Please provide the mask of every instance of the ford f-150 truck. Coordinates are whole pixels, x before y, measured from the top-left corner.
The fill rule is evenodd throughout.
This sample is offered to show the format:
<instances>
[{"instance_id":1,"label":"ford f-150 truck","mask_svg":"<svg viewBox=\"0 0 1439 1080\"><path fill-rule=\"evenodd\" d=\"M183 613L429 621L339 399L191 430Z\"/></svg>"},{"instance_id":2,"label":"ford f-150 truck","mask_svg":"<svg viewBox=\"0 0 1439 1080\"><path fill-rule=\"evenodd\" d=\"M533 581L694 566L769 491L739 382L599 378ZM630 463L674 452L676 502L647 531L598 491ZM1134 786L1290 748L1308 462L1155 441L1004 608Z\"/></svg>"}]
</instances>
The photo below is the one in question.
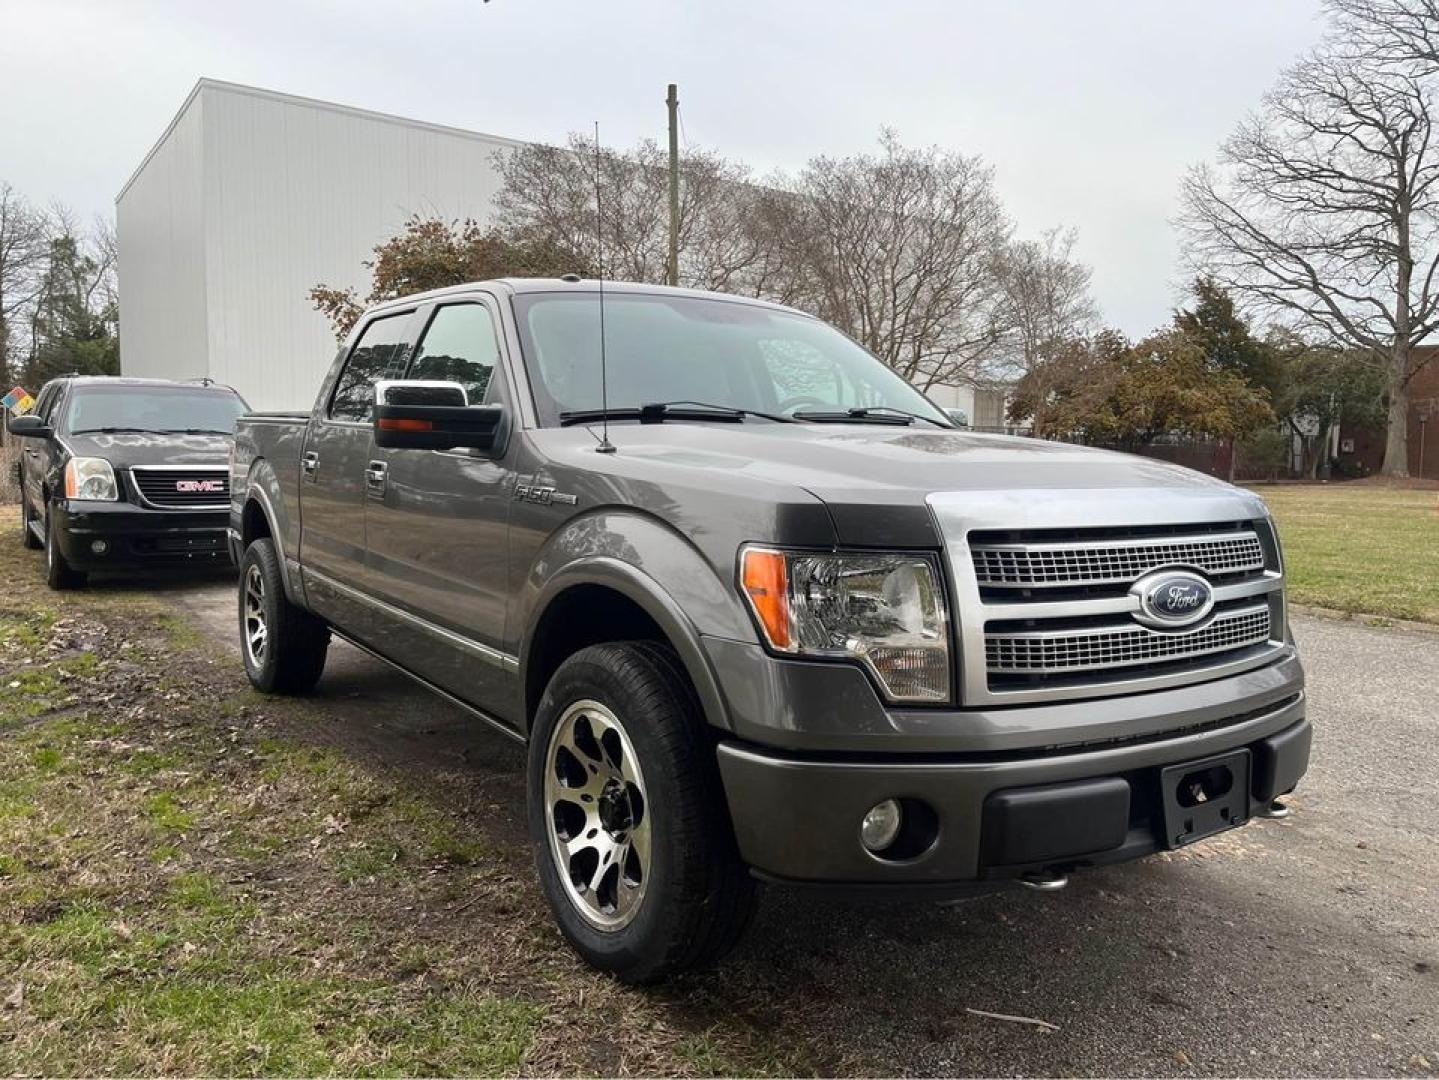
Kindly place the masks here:
<instances>
[{"instance_id":1,"label":"ford f-150 truck","mask_svg":"<svg viewBox=\"0 0 1439 1080\"><path fill-rule=\"evenodd\" d=\"M1274 525L1257 495L1159 461L1031 439L968 433L869 353L818 319L772 304L709 293L568 279L490 281L397 300L367 311L344 344L309 414L253 414L238 421L231 470L230 551L239 565L239 627L248 677L263 692L305 692L319 680L332 634L370 651L528 747L528 820L540 885L564 934L589 962L628 981L647 981L718 958L743 930L758 880L947 899L1012 883L1058 889L1075 870L1179 847L1261 816L1281 816L1310 755L1302 672L1286 619L1283 558Z\"/></svg>"}]
</instances>

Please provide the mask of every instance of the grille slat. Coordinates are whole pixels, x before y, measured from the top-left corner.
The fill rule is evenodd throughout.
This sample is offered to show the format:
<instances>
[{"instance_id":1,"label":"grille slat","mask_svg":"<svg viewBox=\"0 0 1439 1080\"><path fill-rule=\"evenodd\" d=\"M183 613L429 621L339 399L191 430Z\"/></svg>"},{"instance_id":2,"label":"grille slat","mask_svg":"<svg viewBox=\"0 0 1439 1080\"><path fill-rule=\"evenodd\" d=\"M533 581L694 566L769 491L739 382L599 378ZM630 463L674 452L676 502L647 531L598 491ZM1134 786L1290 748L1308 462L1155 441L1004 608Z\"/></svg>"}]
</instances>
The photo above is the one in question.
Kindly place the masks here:
<instances>
[{"instance_id":1,"label":"grille slat","mask_svg":"<svg viewBox=\"0 0 1439 1080\"><path fill-rule=\"evenodd\" d=\"M1161 632L1131 622L1077 632L1045 631L987 634L985 640L987 670L992 674L1048 674L1098 670L1187 659L1262 644L1270 639L1270 610L1267 604L1219 613L1198 630L1185 633Z\"/></svg>"},{"instance_id":2,"label":"grille slat","mask_svg":"<svg viewBox=\"0 0 1439 1080\"><path fill-rule=\"evenodd\" d=\"M1264 569L1264 551L1258 536L1250 531L1205 536L1101 541L1086 543L971 544L971 555L978 583L982 587L1023 588L1079 587L1129 583L1151 571L1170 566L1188 566L1215 575L1243 574Z\"/></svg>"},{"instance_id":3,"label":"grille slat","mask_svg":"<svg viewBox=\"0 0 1439 1080\"><path fill-rule=\"evenodd\" d=\"M170 509L187 509L225 505L229 499L229 480L227 468L221 467L213 469L187 469L133 468L131 473L134 484L142 499L152 506Z\"/></svg>"}]
</instances>

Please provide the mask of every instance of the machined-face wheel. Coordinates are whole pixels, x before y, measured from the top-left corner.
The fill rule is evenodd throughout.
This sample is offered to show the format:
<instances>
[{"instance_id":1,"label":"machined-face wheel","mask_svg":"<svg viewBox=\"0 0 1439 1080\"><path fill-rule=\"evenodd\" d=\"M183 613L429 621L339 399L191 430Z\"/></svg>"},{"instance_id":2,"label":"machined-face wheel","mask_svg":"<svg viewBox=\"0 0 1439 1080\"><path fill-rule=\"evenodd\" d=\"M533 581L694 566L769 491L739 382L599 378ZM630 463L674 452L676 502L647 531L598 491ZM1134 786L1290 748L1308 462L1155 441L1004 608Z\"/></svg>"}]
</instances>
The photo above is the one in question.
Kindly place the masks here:
<instances>
[{"instance_id":1,"label":"machined-face wheel","mask_svg":"<svg viewBox=\"0 0 1439 1080\"><path fill-rule=\"evenodd\" d=\"M264 579L257 564L251 564L246 571L244 589L243 637L248 660L256 669L264 664L268 633L264 602L265 598Z\"/></svg>"},{"instance_id":2,"label":"machined-face wheel","mask_svg":"<svg viewBox=\"0 0 1439 1080\"><path fill-rule=\"evenodd\" d=\"M581 916L598 930L615 931L627 926L640 910L651 869L651 836L649 809L642 771L628 734L614 711L594 700L578 700L562 713L549 739L544 793L550 851L567 895Z\"/></svg>"}]
</instances>

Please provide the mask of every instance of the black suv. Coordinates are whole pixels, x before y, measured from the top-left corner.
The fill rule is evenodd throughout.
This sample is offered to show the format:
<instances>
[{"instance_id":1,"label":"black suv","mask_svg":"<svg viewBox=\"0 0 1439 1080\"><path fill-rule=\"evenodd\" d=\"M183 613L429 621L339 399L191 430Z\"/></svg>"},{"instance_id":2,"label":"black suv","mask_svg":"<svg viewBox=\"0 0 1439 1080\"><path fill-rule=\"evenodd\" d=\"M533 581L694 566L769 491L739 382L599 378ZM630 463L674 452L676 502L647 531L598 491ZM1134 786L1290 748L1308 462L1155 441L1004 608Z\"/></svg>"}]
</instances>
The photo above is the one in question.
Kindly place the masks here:
<instances>
[{"instance_id":1,"label":"black suv","mask_svg":"<svg viewBox=\"0 0 1439 1080\"><path fill-rule=\"evenodd\" d=\"M70 376L45 383L30 414L9 419L8 430L26 441L18 468L24 545L45 550L48 585L58 589L82 586L89 572L148 568L163 563L224 563L229 493L228 457L235 420L248 406L233 389L206 381L190 382L130 378Z\"/></svg>"}]
</instances>

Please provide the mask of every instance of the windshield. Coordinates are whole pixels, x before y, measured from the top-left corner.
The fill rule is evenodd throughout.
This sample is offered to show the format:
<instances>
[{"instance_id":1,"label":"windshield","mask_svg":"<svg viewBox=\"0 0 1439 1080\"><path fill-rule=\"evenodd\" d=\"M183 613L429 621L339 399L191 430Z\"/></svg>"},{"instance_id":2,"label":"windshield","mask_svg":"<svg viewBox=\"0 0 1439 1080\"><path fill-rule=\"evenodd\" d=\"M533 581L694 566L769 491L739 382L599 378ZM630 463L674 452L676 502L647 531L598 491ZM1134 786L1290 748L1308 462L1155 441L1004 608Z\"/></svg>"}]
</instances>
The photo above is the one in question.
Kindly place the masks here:
<instances>
[{"instance_id":1,"label":"windshield","mask_svg":"<svg viewBox=\"0 0 1439 1080\"><path fill-rule=\"evenodd\" d=\"M916 414L950 426L943 413L893 371L835 329L810 317L745 303L658 294L619 293L605 295L608 407L615 410L659 402L691 402L786 415L863 408L888 408ZM542 424L557 425L560 414L602 408L597 294L540 293L517 296L515 304L529 376Z\"/></svg>"},{"instance_id":2,"label":"windshield","mask_svg":"<svg viewBox=\"0 0 1439 1080\"><path fill-rule=\"evenodd\" d=\"M88 386L80 385L72 392L65 420L65 430L72 434L109 429L155 432L185 432L233 434L235 419L248 408L242 398L229 389L180 386L146 385Z\"/></svg>"}]
</instances>

